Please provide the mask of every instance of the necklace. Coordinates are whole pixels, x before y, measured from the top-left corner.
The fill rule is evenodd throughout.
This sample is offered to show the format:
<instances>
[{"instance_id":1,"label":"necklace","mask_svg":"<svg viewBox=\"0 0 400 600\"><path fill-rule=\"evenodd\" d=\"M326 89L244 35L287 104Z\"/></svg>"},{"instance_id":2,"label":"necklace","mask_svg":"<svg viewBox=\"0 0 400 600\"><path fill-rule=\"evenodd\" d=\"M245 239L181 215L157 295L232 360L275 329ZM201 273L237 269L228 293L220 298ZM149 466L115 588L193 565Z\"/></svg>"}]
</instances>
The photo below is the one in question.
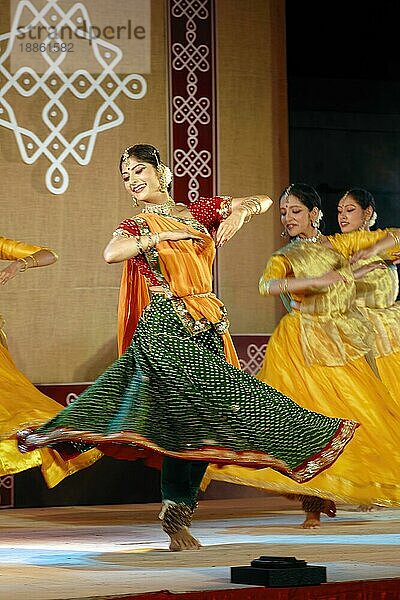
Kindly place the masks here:
<instances>
[{"instance_id":1,"label":"necklace","mask_svg":"<svg viewBox=\"0 0 400 600\"><path fill-rule=\"evenodd\" d=\"M303 241L307 242L316 243L320 242L320 241L322 237L322 233L318 230L317 229L317 233L315 236L309 237L302 237L298 236L294 239L297 241Z\"/></svg>"},{"instance_id":2,"label":"necklace","mask_svg":"<svg viewBox=\"0 0 400 600\"><path fill-rule=\"evenodd\" d=\"M167 201L163 203L159 204L149 204L145 206L142 210L143 213L153 213L162 215L166 216L170 216L175 205L174 201L170 196Z\"/></svg>"}]
</instances>

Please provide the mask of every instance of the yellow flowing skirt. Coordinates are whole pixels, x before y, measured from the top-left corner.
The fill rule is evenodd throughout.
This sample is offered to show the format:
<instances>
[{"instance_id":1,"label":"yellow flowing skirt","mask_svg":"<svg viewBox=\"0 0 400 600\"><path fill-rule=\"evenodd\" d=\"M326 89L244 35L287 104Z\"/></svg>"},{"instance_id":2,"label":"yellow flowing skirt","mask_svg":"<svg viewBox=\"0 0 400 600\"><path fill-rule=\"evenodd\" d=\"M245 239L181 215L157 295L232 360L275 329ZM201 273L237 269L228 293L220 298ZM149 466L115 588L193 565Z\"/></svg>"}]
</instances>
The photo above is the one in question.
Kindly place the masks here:
<instances>
[{"instance_id":1,"label":"yellow flowing skirt","mask_svg":"<svg viewBox=\"0 0 400 600\"><path fill-rule=\"evenodd\" d=\"M0 476L17 473L33 467L40 467L48 487L53 487L67 476L94 463L102 454L96 449L88 451L70 460L63 460L57 451L47 448L39 449L23 454L18 449L15 433L27 427L43 423L57 414L63 407L58 403L39 392L34 386L16 367L8 351L4 346L0 345Z\"/></svg>"},{"instance_id":2,"label":"yellow flowing skirt","mask_svg":"<svg viewBox=\"0 0 400 600\"><path fill-rule=\"evenodd\" d=\"M382 381L389 391L396 405L400 403L400 352L398 352L376 358L376 363L379 374ZM399 430L400 428L400 422L399 424Z\"/></svg>"},{"instance_id":3,"label":"yellow flowing skirt","mask_svg":"<svg viewBox=\"0 0 400 600\"><path fill-rule=\"evenodd\" d=\"M389 506L400 506L400 455L398 447L400 414L399 404L395 404L387 389L372 371L364 358L355 360L343 366L305 365L301 346L299 313L295 311L283 317L269 341L263 367L257 377L290 397L305 408L331 416L353 419L361 424L354 437L343 453L331 467L305 484L298 484L269 469L259 470L233 466L221 467L209 466L202 486L203 490L212 479L250 486L276 493L314 495L343 503L368 504L374 503Z\"/></svg>"}]
</instances>

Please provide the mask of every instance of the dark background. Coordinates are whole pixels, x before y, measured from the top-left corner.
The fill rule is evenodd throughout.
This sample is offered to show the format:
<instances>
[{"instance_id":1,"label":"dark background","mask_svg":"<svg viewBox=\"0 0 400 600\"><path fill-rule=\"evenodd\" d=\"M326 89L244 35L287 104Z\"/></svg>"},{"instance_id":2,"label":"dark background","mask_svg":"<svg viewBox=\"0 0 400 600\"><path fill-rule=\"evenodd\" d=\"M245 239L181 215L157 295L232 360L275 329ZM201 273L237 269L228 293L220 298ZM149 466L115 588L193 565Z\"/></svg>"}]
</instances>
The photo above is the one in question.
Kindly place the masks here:
<instances>
[{"instance_id":1,"label":"dark background","mask_svg":"<svg viewBox=\"0 0 400 600\"><path fill-rule=\"evenodd\" d=\"M400 226L400 86L398 14L398 3L385 1L372 4L356 1L309 1L287 0L287 47L290 159L290 182L301 181L314 185L321 194L325 207L325 233L337 232L336 206L341 194L351 187L362 187L372 192L376 199L378 216L377 227Z\"/></svg>"},{"instance_id":2,"label":"dark background","mask_svg":"<svg viewBox=\"0 0 400 600\"><path fill-rule=\"evenodd\" d=\"M290 180L301 181L316 186L324 201L325 233L337 232L336 206L341 194L350 187L364 187L374 194L377 203L378 227L400 226L400 95L399 34L396 2L381 2L374 5L356 1L340 2L297 0L287 0L287 44L290 162ZM16 507L153 502L159 500L159 472L145 467L140 461L132 462L104 458L93 466L68 478L52 490L48 490L38 468L15 476L15 503Z\"/></svg>"}]
</instances>

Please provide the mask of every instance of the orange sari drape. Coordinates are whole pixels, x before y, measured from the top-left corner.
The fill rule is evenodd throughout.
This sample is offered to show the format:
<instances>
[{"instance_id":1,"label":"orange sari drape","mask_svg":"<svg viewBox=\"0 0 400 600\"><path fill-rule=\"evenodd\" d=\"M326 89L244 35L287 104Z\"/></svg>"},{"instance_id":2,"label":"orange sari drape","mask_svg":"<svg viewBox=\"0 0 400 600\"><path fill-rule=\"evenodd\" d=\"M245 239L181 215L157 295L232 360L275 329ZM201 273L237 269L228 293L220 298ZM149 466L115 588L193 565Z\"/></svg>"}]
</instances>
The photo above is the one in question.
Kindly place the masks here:
<instances>
[{"instance_id":1,"label":"orange sari drape","mask_svg":"<svg viewBox=\"0 0 400 600\"><path fill-rule=\"evenodd\" d=\"M223 304L212 292L212 268L216 251L213 239L208 235L189 225L187 221L182 221L159 215L147 213L137 215L136 219L144 219L151 233L159 233L164 231L188 229L203 238L204 245L196 244L189 240L175 242L169 241L160 242L157 247L160 273L174 296L182 299L189 314L196 320L205 319L214 324L218 323L221 319L221 308ZM130 343L140 317L150 300L145 279L139 272L134 261L125 261L121 284L118 315L118 343L120 355L124 352ZM222 334L225 355L228 362L240 368L239 362L230 336L228 332Z\"/></svg>"}]
</instances>

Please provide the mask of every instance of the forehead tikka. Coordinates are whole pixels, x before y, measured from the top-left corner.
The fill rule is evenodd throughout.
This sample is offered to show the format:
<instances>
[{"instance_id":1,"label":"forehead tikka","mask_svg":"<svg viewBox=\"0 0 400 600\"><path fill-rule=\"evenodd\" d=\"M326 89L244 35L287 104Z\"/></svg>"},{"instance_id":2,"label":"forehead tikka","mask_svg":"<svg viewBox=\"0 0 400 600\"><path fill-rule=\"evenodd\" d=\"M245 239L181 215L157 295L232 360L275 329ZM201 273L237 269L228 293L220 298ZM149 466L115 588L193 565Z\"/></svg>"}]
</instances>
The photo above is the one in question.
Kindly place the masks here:
<instances>
[{"instance_id":1,"label":"forehead tikka","mask_svg":"<svg viewBox=\"0 0 400 600\"><path fill-rule=\"evenodd\" d=\"M129 151L134 147L132 146L128 147L127 147L122 154L122 160L123 162L127 162L130 157Z\"/></svg>"},{"instance_id":2,"label":"forehead tikka","mask_svg":"<svg viewBox=\"0 0 400 600\"><path fill-rule=\"evenodd\" d=\"M292 189L294 186L294 184L290 184L285 190L282 196L282 200L286 201L290 194Z\"/></svg>"}]
</instances>

